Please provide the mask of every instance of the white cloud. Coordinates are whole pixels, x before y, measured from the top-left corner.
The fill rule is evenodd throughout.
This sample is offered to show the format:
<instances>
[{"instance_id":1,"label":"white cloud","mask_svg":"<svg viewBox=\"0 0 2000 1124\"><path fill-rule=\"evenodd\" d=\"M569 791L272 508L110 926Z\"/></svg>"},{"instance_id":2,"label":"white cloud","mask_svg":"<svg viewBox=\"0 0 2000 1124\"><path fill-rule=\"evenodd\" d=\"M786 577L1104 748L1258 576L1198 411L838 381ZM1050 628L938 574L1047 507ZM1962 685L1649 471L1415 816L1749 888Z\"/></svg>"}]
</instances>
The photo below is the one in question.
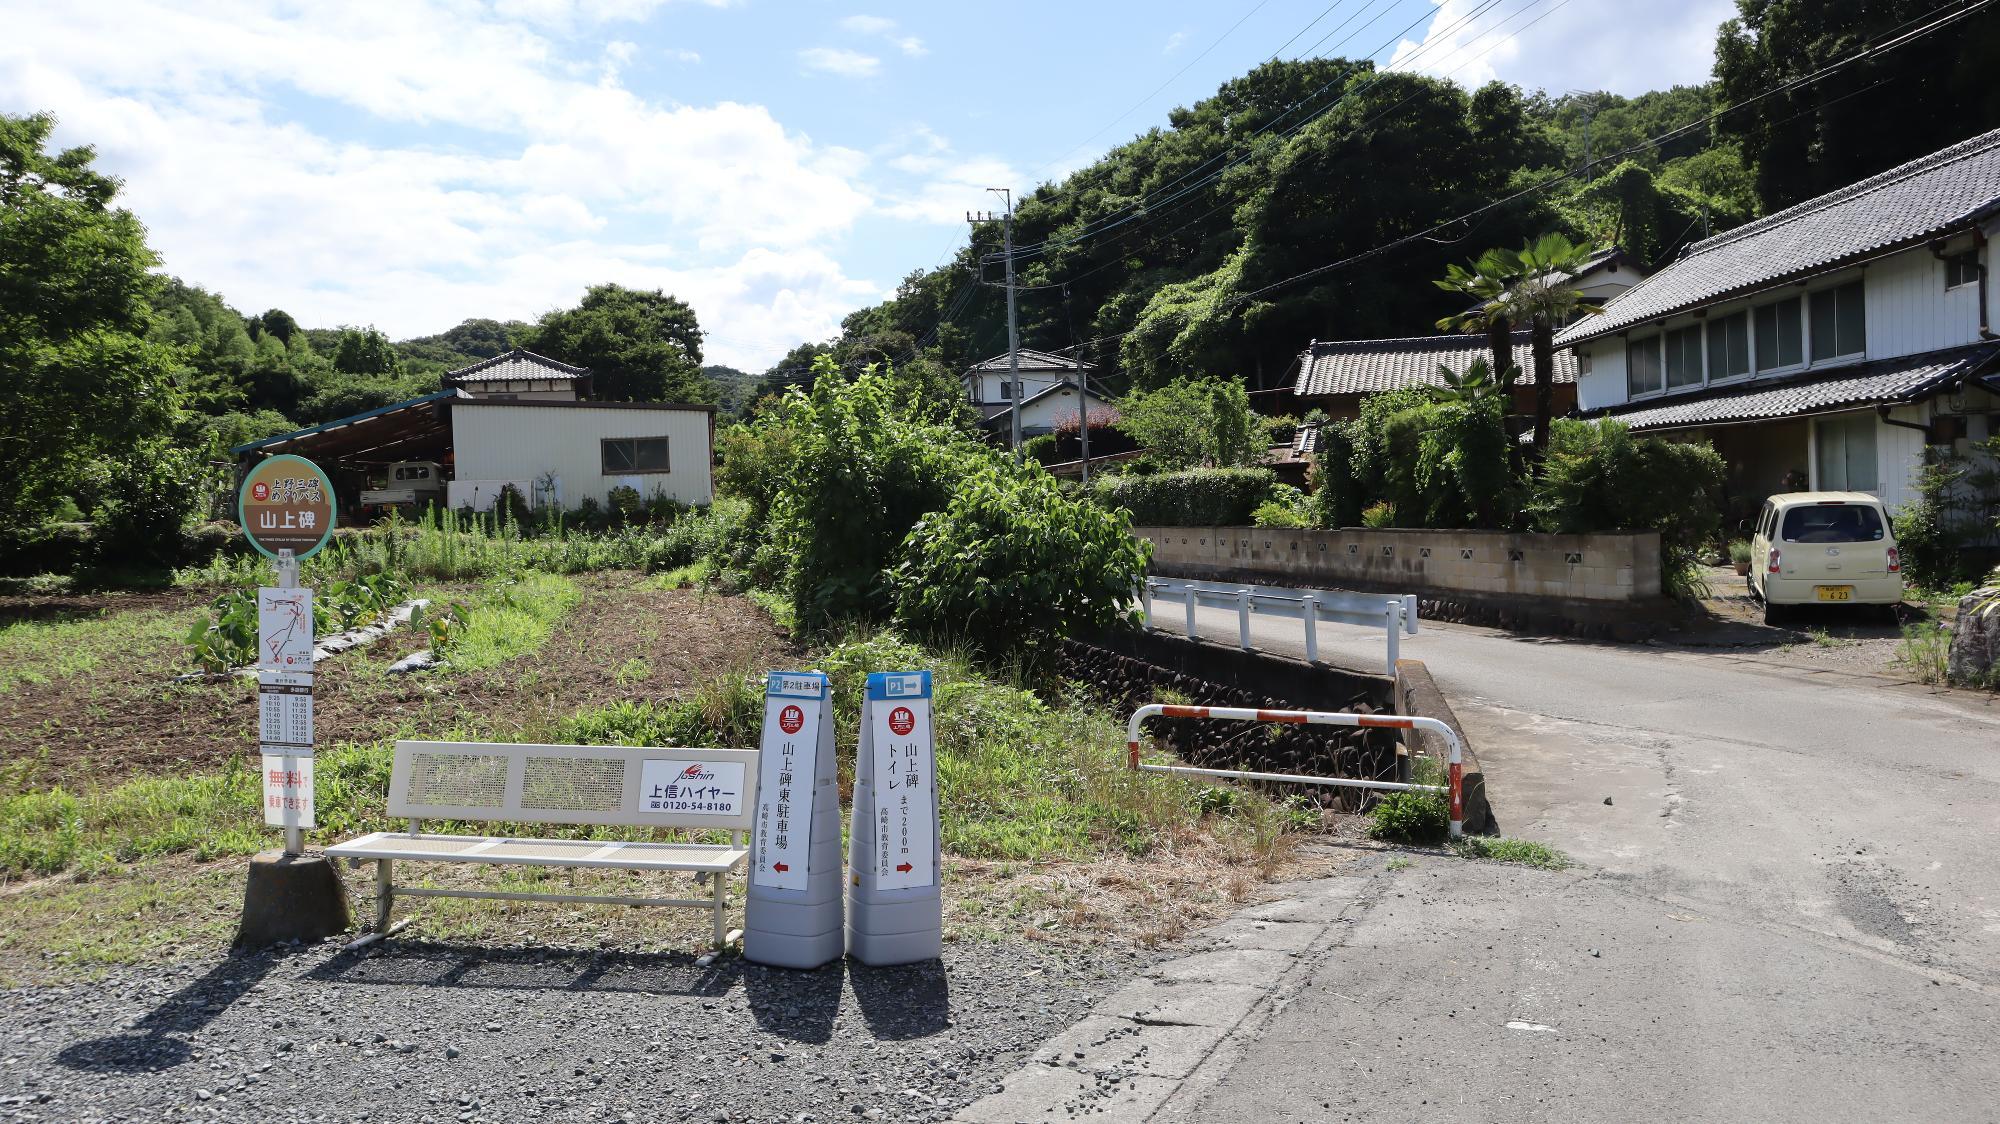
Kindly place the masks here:
<instances>
[{"instance_id":1,"label":"white cloud","mask_svg":"<svg viewBox=\"0 0 2000 1124\"><path fill-rule=\"evenodd\" d=\"M616 69L638 55L624 39L576 52L538 21L643 15L644 3L546 3L510 22L452 1L303 6L280 16L251 0L213 0L181 11L154 4L40 5L15 11L0 51L0 109L56 111L60 143L96 144L102 167L126 179L124 200L144 221L170 272L216 290L246 312L282 306L308 324L373 323L398 336L437 332L468 316L525 317L575 301L587 285L605 281L665 288L692 302L705 327L753 345L716 344L713 359L758 369L799 339L825 337L854 305L880 295L875 283L848 278L824 247L875 206L864 155L788 131L760 105L660 105L618 85ZM284 105L301 93L335 106L339 136L292 118ZM387 123L394 142L359 140Z\"/></svg>"},{"instance_id":2,"label":"white cloud","mask_svg":"<svg viewBox=\"0 0 2000 1124\"><path fill-rule=\"evenodd\" d=\"M895 20L875 15L858 14L843 18L838 25L843 30L856 35L882 38L907 56L920 57L929 53L922 39L915 35L895 35L898 25Z\"/></svg>"},{"instance_id":3,"label":"white cloud","mask_svg":"<svg viewBox=\"0 0 2000 1124\"><path fill-rule=\"evenodd\" d=\"M1163 48L1162 54L1172 54L1182 46L1186 39L1185 32L1176 31L1168 37Z\"/></svg>"},{"instance_id":4,"label":"white cloud","mask_svg":"<svg viewBox=\"0 0 2000 1124\"><path fill-rule=\"evenodd\" d=\"M1476 0L1433 0L1439 9L1422 40L1400 42L1391 60L1393 67L1451 78L1470 87L1496 79L1557 94L1571 89L1606 90L1628 96L1673 85L1701 83L1709 78L1717 25L1736 13L1733 0L1632 0L1618 5L1615 19L1592 5L1574 4L1552 9L1493 9L1467 20L1480 5Z\"/></svg>"},{"instance_id":5,"label":"white cloud","mask_svg":"<svg viewBox=\"0 0 2000 1124\"><path fill-rule=\"evenodd\" d=\"M885 35L896 28L896 21L888 18L872 15L859 14L846 17L840 21L839 26L852 33L864 35Z\"/></svg>"},{"instance_id":6,"label":"white cloud","mask_svg":"<svg viewBox=\"0 0 2000 1124\"><path fill-rule=\"evenodd\" d=\"M702 61L702 56L697 52L690 49L681 48L679 49L671 49L666 52L667 56L678 61L689 63L698 63Z\"/></svg>"},{"instance_id":7,"label":"white cloud","mask_svg":"<svg viewBox=\"0 0 2000 1124\"><path fill-rule=\"evenodd\" d=\"M844 48L820 46L801 50L798 57L809 69L852 78L871 77L880 71L880 58Z\"/></svg>"}]
</instances>

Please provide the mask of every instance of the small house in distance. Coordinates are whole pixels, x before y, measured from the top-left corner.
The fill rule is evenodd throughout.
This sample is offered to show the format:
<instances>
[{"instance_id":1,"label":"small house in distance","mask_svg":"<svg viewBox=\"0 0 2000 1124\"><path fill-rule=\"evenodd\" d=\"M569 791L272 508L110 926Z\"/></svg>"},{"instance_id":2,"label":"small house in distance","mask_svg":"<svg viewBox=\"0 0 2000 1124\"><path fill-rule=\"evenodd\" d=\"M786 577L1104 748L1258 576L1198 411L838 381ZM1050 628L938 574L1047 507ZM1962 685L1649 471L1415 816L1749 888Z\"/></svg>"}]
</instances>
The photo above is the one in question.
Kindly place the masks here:
<instances>
[{"instance_id":1,"label":"small house in distance","mask_svg":"<svg viewBox=\"0 0 2000 1124\"><path fill-rule=\"evenodd\" d=\"M1112 409L1112 403L1089 385L1093 364L1028 348L1018 352L1021 435L1025 438L1052 433L1067 419L1080 419L1079 394L1088 395L1088 407L1093 415ZM1017 397L1009 394L1009 356L1004 353L972 366L962 379L969 400L980 413L980 425L991 435L1003 440L1011 434Z\"/></svg>"},{"instance_id":2,"label":"small house in distance","mask_svg":"<svg viewBox=\"0 0 2000 1124\"><path fill-rule=\"evenodd\" d=\"M695 506L712 501L714 406L694 404L592 401L590 371L518 349L445 374L438 392L235 448L241 469L280 452L312 458L332 475L343 514L350 519L392 506L417 506L435 499L452 508L488 509L509 485L535 506L577 507L587 498L603 504L614 487L629 486L646 498L661 496Z\"/></svg>"}]
</instances>

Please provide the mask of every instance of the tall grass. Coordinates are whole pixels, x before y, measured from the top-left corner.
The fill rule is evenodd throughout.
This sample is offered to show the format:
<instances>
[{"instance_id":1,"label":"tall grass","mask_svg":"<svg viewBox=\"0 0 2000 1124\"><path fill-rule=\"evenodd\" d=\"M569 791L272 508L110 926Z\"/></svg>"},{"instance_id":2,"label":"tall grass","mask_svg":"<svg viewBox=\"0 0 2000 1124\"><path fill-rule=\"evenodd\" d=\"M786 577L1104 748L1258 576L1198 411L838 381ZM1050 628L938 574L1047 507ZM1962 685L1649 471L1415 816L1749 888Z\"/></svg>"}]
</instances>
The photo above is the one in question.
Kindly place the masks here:
<instances>
[{"instance_id":1,"label":"tall grass","mask_svg":"<svg viewBox=\"0 0 2000 1124\"><path fill-rule=\"evenodd\" d=\"M469 609L463 629L456 633L443 654L450 667L460 672L482 670L541 648L559 621L581 600L581 592L571 580L552 574L530 572L515 578L502 579Z\"/></svg>"},{"instance_id":2,"label":"tall grass","mask_svg":"<svg viewBox=\"0 0 2000 1124\"><path fill-rule=\"evenodd\" d=\"M852 761L863 680L869 671L933 669L943 847L961 857L1026 861L1154 854L1206 835L1247 868L1267 869L1289 824L1284 808L1250 790L1229 789L1230 799L1214 799L1215 785L1127 770L1120 720L1079 696L1047 697L984 676L959 654L930 652L885 632L837 643L808 661L834 678L837 732L843 765ZM203 860L256 852L275 838L262 824L256 773L235 764L218 773L137 779L95 793L56 791L0 797L0 879L72 871L89 876L164 855L187 854ZM746 667L715 675L681 698L668 701L621 701L506 730L500 737L533 742L636 745L755 746L762 717L761 681ZM394 742L325 746L316 758L317 844L391 826L385 813ZM585 838L646 838L648 829L439 823L435 830L497 831ZM491 729L408 729L401 736L472 740L491 739ZM541 575L544 591L527 599L547 603L562 579Z\"/></svg>"},{"instance_id":3,"label":"tall grass","mask_svg":"<svg viewBox=\"0 0 2000 1124\"><path fill-rule=\"evenodd\" d=\"M687 513L668 526L633 526L598 532L573 529L561 521L524 525L494 513L470 516L442 514L433 509L412 523L396 518L363 531L339 534L301 567L301 581L307 585L377 573L398 573L411 578L453 581L478 580L536 570L567 575L611 569L663 570L687 564L707 550L715 533L714 522L722 517L706 509ZM276 579L270 562L258 555L218 556L203 566L175 570L176 585L201 587L270 584Z\"/></svg>"}]
</instances>

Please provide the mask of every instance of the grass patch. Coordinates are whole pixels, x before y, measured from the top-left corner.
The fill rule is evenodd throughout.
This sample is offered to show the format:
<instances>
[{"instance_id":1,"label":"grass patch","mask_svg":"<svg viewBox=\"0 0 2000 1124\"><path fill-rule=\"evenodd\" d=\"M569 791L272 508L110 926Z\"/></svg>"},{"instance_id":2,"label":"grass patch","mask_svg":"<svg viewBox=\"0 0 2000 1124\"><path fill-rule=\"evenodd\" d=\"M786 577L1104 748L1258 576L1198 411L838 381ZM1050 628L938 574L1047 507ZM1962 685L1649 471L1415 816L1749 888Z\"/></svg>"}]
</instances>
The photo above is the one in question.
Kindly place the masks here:
<instances>
[{"instance_id":1,"label":"grass patch","mask_svg":"<svg viewBox=\"0 0 2000 1124\"><path fill-rule=\"evenodd\" d=\"M759 589L753 589L746 592L745 596L769 615L777 626L789 633L795 633L797 626L796 611L790 599L777 592Z\"/></svg>"},{"instance_id":2,"label":"grass patch","mask_svg":"<svg viewBox=\"0 0 2000 1124\"><path fill-rule=\"evenodd\" d=\"M1894 665L1903 669L1925 684L1942 685L1946 682L1951 636L1936 620L1922 620L1902 627L1902 636L1893 659Z\"/></svg>"},{"instance_id":3,"label":"grass patch","mask_svg":"<svg viewBox=\"0 0 2000 1124\"><path fill-rule=\"evenodd\" d=\"M486 669L540 648L563 616L581 600L581 592L573 582L556 575L534 572L498 582L468 608L466 623L452 641L445 655L450 668L462 672Z\"/></svg>"},{"instance_id":4,"label":"grass patch","mask_svg":"<svg viewBox=\"0 0 2000 1124\"><path fill-rule=\"evenodd\" d=\"M0 625L0 694L10 693L23 685L38 685L91 673L108 660L114 664L137 662L130 656L177 645L189 627L189 614L154 610L108 612L98 617L67 620L23 620Z\"/></svg>"},{"instance_id":5,"label":"grass patch","mask_svg":"<svg viewBox=\"0 0 2000 1124\"><path fill-rule=\"evenodd\" d=\"M1419 845L1436 845L1447 837L1449 829L1449 807L1444 799L1434 793L1397 791L1389 793L1380 799L1370 811L1370 821L1367 831L1370 837L1383 841Z\"/></svg>"},{"instance_id":6,"label":"grass patch","mask_svg":"<svg viewBox=\"0 0 2000 1124\"><path fill-rule=\"evenodd\" d=\"M708 582L714 571L713 562L705 557L690 563L672 568L659 574L652 579L652 584L657 588L669 590L702 585Z\"/></svg>"},{"instance_id":7,"label":"grass patch","mask_svg":"<svg viewBox=\"0 0 2000 1124\"><path fill-rule=\"evenodd\" d=\"M1571 859L1559 850L1539 842L1504 837L1466 836L1453 844L1453 848L1461 857L1521 865L1548 870L1563 870L1571 865Z\"/></svg>"}]
</instances>

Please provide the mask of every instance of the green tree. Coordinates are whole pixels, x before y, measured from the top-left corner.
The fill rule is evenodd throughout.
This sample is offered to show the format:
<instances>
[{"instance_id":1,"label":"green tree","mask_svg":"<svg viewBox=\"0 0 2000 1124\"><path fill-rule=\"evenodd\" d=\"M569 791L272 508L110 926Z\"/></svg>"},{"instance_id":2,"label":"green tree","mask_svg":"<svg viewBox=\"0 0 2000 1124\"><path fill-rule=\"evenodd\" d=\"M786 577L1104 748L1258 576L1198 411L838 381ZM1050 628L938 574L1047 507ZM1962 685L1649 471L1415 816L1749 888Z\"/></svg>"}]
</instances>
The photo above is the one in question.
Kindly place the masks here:
<instances>
[{"instance_id":1,"label":"green tree","mask_svg":"<svg viewBox=\"0 0 2000 1124\"><path fill-rule=\"evenodd\" d=\"M1439 319L1436 324L1440 331L1453 331L1484 336L1489 350L1488 372L1501 391L1510 389L1519 375L1512 357L1512 311L1505 299L1509 288L1518 280L1517 264L1507 251L1495 249L1484 253L1467 267L1454 263L1447 264L1445 277L1434 282L1437 287L1474 303L1469 307Z\"/></svg>"},{"instance_id":2,"label":"green tree","mask_svg":"<svg viewBox=\"0 0 2000 1124\"><path fill-rule=\"evenodd\" d=\"M396 376L402 374L402 362L395 347L383 333L371 327L366 329L344 328L333 356L333 369L341 373L355 375L381 375Z\"/></svg>"},{"instance_id":3,"label":"green tree","mask_svg":"<svg viewBox=\"0 0 2000 1124\"><path fill-rule=\"evenodd\" d=\"M1535 376L1534 448L1539 455L1547 449L1553 412L1554 378L1554 332L1580 314L1598 311L1572 283L1595 251L1590 245L1574 243L1558 232L1544 235L1513 255L1515 279L1503 298L1513 321L1529 323L1532 362Z\"/></svg>"},{"instance_id":4,"label":"green tree","mask_svg":"<svg viewBox=\"0 0 2000 1124\"><path fill-rule=\"evenodd\" d=\"M172 349L146 338L151 319L147 302L155 283L149 272L157 263L137 219L114 203L120 183L92 169L95 153L88 147L48 150L54 117L0 115L0 462L7 464L11 486L0 489L0 527L19 530L38 524L59 500L75 494L85 468L123 459L166 436L180 414Z\"/></svg>"},{"instance_id":5,"label":"green tree","mask_svg":"<svg viewBox=\"0 0 2000 1124\"><path fill-rule=\"evenodd\" d=\"M1199 379L1177 379L1157 389L1132 392L1119 401L1120 428L1134 440L1154 463L1169 470L1197 466L1232 467L1255 464L1267 449L1256 437L1260 430L1241 381L1212 377Z\"/></svg>"},{"instance_id":6,"label":"green tree","mask_svg":"<svg viewBox=\"0 0 2000 1124\"><path fill-rule=\"evenodd\" d=\"M1729 112L1716 123L1719 135L1738 142L1756 169L1757 191L1766 207L1776 210L1824 193L1988 130L2000 116L2000 87L1991 78L2000 68L2000 9L1988 8L1909 46L1871 56L1823 78ZM1738 0L1738 16L1724 23L1718 33L1714 70L1724 104L1740 104L1944 13L1932 0Z\"/></svg>"},{"instance_id":7,"label":"green tree","mask_svg":"<svg viewBox=\"0 0 2000 1124\"><path fill-rule=\"evenodd\" d=\"M578 307L546 313L526 335L523 345L536 353L592 370L593 392L600 399L619 401L669 401L712 404L718 398L714 387L702 373L701 335L694 310L683 301L660 290L636 290L612 283L590 287Z\"/></svg>"}]
</instances>

